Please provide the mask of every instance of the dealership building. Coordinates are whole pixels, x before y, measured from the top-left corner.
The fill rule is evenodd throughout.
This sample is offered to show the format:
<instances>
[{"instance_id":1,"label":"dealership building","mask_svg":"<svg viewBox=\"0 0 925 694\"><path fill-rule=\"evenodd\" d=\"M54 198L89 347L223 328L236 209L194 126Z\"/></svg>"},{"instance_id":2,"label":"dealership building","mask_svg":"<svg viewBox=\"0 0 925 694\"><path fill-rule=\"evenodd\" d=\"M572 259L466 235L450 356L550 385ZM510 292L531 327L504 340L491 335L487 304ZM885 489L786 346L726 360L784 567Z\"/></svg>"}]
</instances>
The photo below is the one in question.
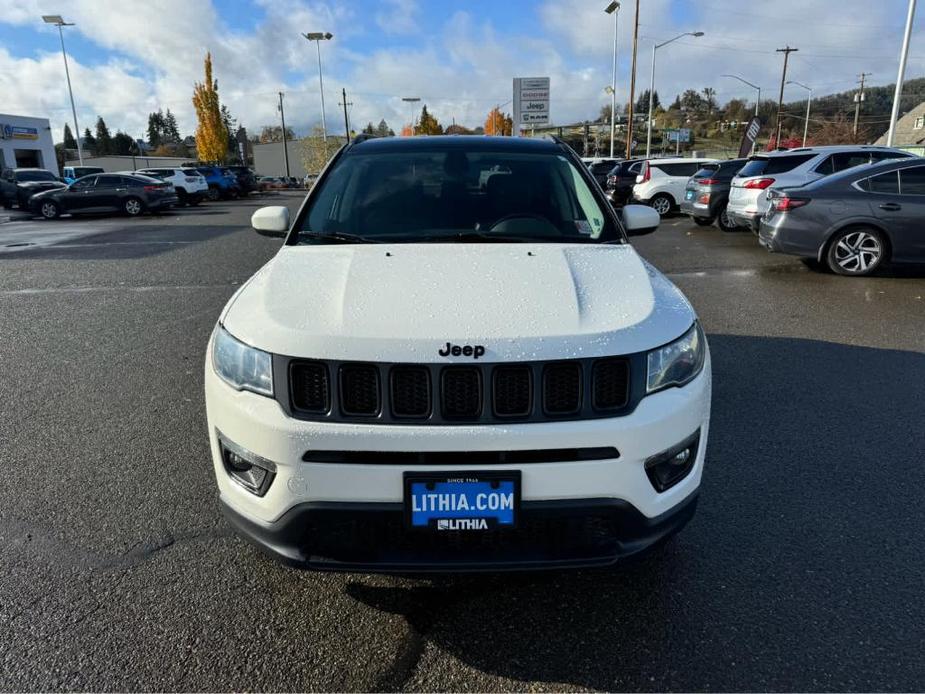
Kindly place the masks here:
<instances>
[{"instance_id":1,"label":"dealership building","mask_svg":"<svg viewBox=\"0 0 925 694\"><path fill-rule=\"evenodd\" d=\"M0 170L11 168L43 168L59 174L49 119L13 115L0 113Z\"/></svg>"}]
</instances>

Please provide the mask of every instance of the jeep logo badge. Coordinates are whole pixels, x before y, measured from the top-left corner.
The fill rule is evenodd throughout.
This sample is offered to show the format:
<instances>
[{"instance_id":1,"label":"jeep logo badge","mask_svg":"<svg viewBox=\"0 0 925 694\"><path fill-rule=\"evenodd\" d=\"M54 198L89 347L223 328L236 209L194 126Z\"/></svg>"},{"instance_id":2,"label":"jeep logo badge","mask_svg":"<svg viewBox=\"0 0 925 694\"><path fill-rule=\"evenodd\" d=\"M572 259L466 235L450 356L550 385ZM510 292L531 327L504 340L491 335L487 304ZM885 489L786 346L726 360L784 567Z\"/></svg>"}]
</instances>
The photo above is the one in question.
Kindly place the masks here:
<instances>
[{"instance_id":1,"label":"jeep logo badge","mask_svg":"<svg viewBox=\"0 0 925 694\"><path fill-rule=\"evenodd\" d=\"M485 348L481 345L467 345L461 346L447 342L444 348L438 350L438 354L443 357L458 356L472 357L473 359L477 359L481 357L485 354Z\"/></svg>"}]
</instances>

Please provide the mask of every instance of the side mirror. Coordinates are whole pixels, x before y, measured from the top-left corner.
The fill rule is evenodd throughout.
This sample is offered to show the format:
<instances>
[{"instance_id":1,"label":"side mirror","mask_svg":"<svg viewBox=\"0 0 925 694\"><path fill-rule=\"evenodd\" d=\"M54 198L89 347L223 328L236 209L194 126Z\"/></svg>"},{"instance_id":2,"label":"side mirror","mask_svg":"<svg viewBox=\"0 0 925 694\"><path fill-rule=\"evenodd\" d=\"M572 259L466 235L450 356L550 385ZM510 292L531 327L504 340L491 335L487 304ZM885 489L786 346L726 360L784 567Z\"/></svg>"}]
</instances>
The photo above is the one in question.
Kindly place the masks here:
<instances>
[{"instance_id":1,"label":"side mirror","mask_svg":"<svg viewBox=\"0 0 925 694\"><path fill-rule=\"evenodd\" d=\"M268 206L257 209L252 215L251 220L251 224L254 230L259 234L264 236L281 238L286 236L290 223L289 210L284 206Z\"/></svg>"},{"instance_id":2,"label":"side mirror","mask_svg":"<svg viewBox=\"0 0 925 694\"><path fill-rule=\"evenodd\" d=\"M656 231L660 223L660 215L653 209L644 205L627 205L623 207L621 212L623 224L628 236L639 236L648 234Z\"/></svg>"}]
</instances>

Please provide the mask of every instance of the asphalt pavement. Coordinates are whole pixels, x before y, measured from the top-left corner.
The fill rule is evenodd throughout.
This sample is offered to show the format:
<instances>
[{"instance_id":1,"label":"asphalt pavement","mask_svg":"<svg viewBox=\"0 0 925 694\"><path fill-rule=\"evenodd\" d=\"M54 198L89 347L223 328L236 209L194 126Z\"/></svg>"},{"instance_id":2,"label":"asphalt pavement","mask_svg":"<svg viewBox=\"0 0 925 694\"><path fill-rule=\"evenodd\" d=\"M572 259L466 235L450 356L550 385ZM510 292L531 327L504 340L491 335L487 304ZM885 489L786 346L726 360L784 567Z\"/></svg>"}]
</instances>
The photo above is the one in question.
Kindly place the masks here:
<instances>
[{"instance_id":1,"label":"asphalt pavement","mask_svg":"<svg viewBox=\"0 0 925 694\"><path fill-rule=\"evenodd\" d=\"M232 534L219 512L206 436L202 383L205 344L221 308L235 289L277 250L279 241L258 236L247 226L250 212L267 201L298 207L300 195L288 193L263 200L227 201L155 217L6 222L0 230L0 690L921 690L925 688L924 467L925 435L925 269L890 270L867 280L816 273L794 258L767 254L749 233L728 234L675 218L634 245L688 294L708 333L714 368L713 419L700 505L693 523L658 552L611 570L466 577L410 578L302 572L280 566Z\"/></svg>"}]
</instances>

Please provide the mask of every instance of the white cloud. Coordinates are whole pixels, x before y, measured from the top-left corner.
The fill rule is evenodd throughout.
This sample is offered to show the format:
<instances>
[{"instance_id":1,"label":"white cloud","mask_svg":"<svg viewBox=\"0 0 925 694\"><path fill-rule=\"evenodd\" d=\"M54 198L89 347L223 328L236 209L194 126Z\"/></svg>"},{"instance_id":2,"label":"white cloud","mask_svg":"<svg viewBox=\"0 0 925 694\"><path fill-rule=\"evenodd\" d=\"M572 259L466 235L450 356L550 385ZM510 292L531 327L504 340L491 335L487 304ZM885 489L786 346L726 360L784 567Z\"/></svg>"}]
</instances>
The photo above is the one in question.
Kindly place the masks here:
<instances>
[{"instance_id":1,"label":"white cloud","mask_svg":"<svg viewBox=\"0 0 925 694\"><path fill-rule=\"evenodd\" d=\"M416 0L384 0L372 17L343 0L256 0L262 15L251 29L234 29L207 0L124 0L117 5L99 0L73 0L65 9L75 32L109 52L100 64L70 59L81 126L91 126L99 113L111 128L141 134L149 111L168 107L177 114L183 133L192 133L196 123L190 100L193 83L202 79L202 57L210 49L223 101L250 131L278 122L277 91L286 91L286 121L302 133L320 120L316 52L299 34L304 31L331 31L335 39L323 44L328 129L341 132L340 87L347 87L354 128L384 117L397 132L409 118L401 96L420 96L443 123L455 121L471 126L481 124L492 106L510 101L512 77L549 75L552 82L552 119L561 123L593 118L608 99L603 90L610 80L613 21L603 12L604 0L551 0L523 11L536 13L543 31L529 35L516 29L503 31L490 21L490 13L458 11L424 33ZM751 89L719 75L730 71L762 85L765 98L777 98L782 57L773 50L788 43L802 50L792 56L790 76L817 88L817 94L850 88L858 71L874 72L873 84L893 81L906 2L887 0L872 6L867 0L779 0L773 7L720 0L648 0L641 6L637 93L647 88L652 42L697 29L707 32L702 39L682 39L659 51L656 88L666 103L685 88L715 87L721 102L736 96L752 98ZM0 47L0 91L3 111L49 116L58 135L70 111L59 52L14 55ZM59 0L0 0L0 22L40 31L54 31L37 20L42 13L63 11ZM619 19L618 100L627 100L634 2L625 0ZM915 33L908 75L922 74L921 33ZM381 46L385 30L393 35L390 46ZM378 40L369 49L363 39L375 34ZM788 90L788 98L802 98L802 92Z\"/></svg>"}]
</instances>

